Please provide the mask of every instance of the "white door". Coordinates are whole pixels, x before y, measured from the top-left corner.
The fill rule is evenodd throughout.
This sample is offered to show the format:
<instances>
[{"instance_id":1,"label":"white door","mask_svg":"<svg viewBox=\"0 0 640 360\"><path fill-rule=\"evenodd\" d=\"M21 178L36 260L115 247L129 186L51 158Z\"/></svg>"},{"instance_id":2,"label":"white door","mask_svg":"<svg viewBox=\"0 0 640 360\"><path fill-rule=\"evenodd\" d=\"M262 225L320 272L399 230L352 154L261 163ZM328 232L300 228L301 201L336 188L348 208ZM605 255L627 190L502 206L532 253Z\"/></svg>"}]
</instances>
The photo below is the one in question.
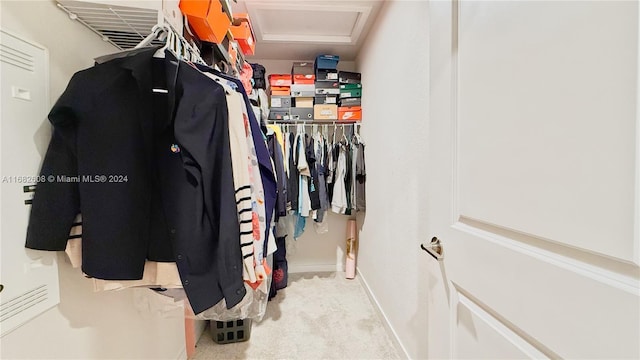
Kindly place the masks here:
<instances>
[{"instance_id":1,"label":"white door","mask_svg":"<svg viewBox=\"0 0 640 360\"><path fill-rule=\"evenodd\" d=\"M30 209L29 202L33 194L31 186L42 180L37 177L50 136L50 125L46 118L49 108L48 51L44 48L0 29L0 249L0 336L3 336L59 302L58 274L55 253L25 249L26 232Z\"/></svg>"},{"instance_id":2,"label":"white door","mask_svg":"<svg viewBox=\"0 0 640 360\"><path fill-rule=\"evenodd\" d=\"M589 1L431 1L430 8L429 182L430 235L441 239L444 258L440 263L427 255L430 287L428 335L430 356L436 358L640 358L640 210L639 33L639 2Z\"/></svg>"}]
</instances>

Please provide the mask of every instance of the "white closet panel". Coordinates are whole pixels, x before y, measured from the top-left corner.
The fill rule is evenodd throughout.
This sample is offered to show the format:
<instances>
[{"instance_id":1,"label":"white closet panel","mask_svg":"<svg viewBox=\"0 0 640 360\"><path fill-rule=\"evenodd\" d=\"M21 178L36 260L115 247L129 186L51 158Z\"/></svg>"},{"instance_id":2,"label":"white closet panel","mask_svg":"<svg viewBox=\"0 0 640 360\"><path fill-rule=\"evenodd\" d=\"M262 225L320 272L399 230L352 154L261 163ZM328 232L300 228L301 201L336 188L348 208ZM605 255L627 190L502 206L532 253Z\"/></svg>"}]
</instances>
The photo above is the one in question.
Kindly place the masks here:
<instances>
[{"instance_id":1,"label":"white closet panel","mask_svg":"<svg viewBox=\"0 0 640 360\"><path fill-rule=\"evenodd\" d=\"M48 52L45 48L25 41L0 29L0 73L2 77L1 85L0 152L0 228L1 260L0 283L2 287L0 294L0 332L2 336L59 303L59 289L56 256L54 252L34 251L24 248L30 207L27 203L33 193L27 189L39 181L38 176L41 161L47 146L49 127L46 118L49 107L49 90Z\"/></svg>"}]
</instances>

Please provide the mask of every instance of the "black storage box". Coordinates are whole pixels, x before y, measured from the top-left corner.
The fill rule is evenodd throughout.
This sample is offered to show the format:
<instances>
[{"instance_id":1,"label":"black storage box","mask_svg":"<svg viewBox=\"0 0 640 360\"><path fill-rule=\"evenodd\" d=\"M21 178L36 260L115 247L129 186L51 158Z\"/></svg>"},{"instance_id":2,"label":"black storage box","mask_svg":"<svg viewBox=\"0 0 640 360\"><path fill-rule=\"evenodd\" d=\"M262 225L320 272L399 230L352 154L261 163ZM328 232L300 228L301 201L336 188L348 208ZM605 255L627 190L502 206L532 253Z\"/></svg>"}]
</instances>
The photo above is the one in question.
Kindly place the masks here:
<instances>
[{"instance_id":1,"label":"black storage box","mask_svg":"<svg viewBox=\"0 0 640 360\"><path fill-rule=\"evenodd\" d=\"M210 333L213 340L219 344L224 344L240 342L249 340L251 331L251 326L252 322L251 319L236 319L238 320L226 321L210 321Z\"/></svg>"},{"instance_id":2,"label":"black storage box","mask_svg":"<svg viewBox=\"0 0 640 360\"><path fill-rule=\"evenodd\" d=\"M331 82L316 82L316 94L319 95L332 94L339 95L340 93L339 83L335 81Z\"/></svg>"},{"instance_id":3,"label":"black storage box","mask_svg":"<svg viewBox=\"0 0 640 360\"><path fill-rule=\"evenodd\" d=\"M337 104L338 96L336 95L329 94L327 95L316 95L315 97L314 104Z\"/></svg>"},{"instance_id":4,"label":"black storage box","mask_svg":"<svg viewBox=\"0 0 640 360\"><path fill-rule=\"evenodd\" d=\"M290 120L291 116L290 109L286 108L271 108L269 112L268 120Z\"/></svg>"},{"instance_id":5,"label":"black storage box","mask_svg":"<svg viewBox=\"0 0 640 360\"><path fill-rule=\"evenodd\" d=\"M314 69L314 63L312 62L293 62L292 73L292 75L313 75L315 74Z\"/></svg>"},{"instance_id":6,"label":"black storage box","mask_svg":"<svg viewBox=\"0 0 640 360\"><path fill-rule=\"evenodd\" d=\"M293 120L313 120L314 108L291 108L290 111L290 119Z\"/></svg>"},{"instance_id":7,"label":"black storage box","mask_svg":"<svg viewBox=\"0 0 640 360\"><path fill-rule=\"evenodd\" d=\"M350 98L341 98L339 101L339 106L341 107L360 106L361 106L361 97L354 97Z\"/></svg>"},{"instance_id":8,"label":"black storage box","mask_svg":"<svg viewBox=\"0 0 640 360\"><path fill-rule=\"evenodd\" d=\"M316 82L329 81L333 82L333 80L337 82L339 78L338 76L338 72L337 70L329 69L316 69Z\"/></svg>"},{"instance_id":9,"label":"black storage box","mask_svg":"<svg viewBox=\"0 0 640 360\"><path fill-rule=\"evenodd\" d=\"M340 83L349 84L357 84L361 83L361 73L344 71L340 71L339 74L339 81Z\"/></svg>"}]
</instances>

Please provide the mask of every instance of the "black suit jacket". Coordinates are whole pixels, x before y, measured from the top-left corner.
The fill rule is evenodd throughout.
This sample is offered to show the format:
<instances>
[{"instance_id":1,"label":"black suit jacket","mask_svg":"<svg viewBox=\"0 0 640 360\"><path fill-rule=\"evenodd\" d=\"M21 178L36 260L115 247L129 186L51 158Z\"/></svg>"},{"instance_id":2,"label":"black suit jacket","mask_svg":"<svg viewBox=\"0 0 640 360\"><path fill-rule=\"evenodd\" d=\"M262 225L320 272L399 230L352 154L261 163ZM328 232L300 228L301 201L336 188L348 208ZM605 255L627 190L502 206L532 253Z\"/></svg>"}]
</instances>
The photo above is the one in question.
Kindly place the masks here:
<instances>
[{"instance_id":1,"label":"black suit jacket","mask_svg":"<svg viewBox=\"0 0 640 360\"><path fill-rule=\"evenodd\" d=\"M33 201L26 242L28 248L47 250L64 250L73 219L80 212L83 217L83 272L99 279L129 280L142 278L145 260L176 262L187 296L196 314L214 305L224 297L229 308L237 304L245 294L229 145L226 102L223 88L187 64L177 61L168 54L163 60L153 58L155 48L134 55L110 61L76 73L49 114L54 130L40 174L56 180L38 184ZM169 93L153 92L152 88L165 88Z\"/></svg>"}]
</instances>

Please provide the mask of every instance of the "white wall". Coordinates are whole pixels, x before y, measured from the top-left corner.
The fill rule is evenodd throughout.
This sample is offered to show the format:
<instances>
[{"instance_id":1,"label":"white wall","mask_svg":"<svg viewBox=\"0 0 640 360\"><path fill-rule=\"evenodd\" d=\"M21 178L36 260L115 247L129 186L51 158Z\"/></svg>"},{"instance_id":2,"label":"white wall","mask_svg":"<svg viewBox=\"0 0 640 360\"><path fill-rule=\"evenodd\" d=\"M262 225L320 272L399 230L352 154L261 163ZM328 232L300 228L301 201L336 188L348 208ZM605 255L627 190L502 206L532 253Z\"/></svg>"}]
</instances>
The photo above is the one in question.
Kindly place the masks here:
<instances>
[{"instance_id":1,"label":"white wall","mask_svg":"<svg viewBox=\"0 0 640 360\"><path fill-rule=\"evenodd\" d=\"M317 234L311 221L307 221L306 229L303 235L295 241L292 236L287 237L287 246L288 250L287 257L289 272L340 271L344 269L344 258L346 239L346 226L349 216L329 213L329 232L324 234ZM290 74L293 61L309 61L313 63L313 59L291 60L276 60L250 59L249 62L262 64L266 70L266 78L268 82L268 74ZM338 70L355 71L355 61L339 61Z\"/></svg>"},{"instance_id":2,"label":"white wall","mask_svg":"<svg viewBox=\"0 0 640 360\"><path fill-rule=\"evenodd\" d=\"M428 48L427 1L386 1L356 60L358 71L362 72L363 94L363 119L362 134L366 143L367 177L367 212L359 222L362 227L359 241L358 270L391 326L407 355L412 358L426 358L427 305L426 296L426 261L430 260L419 248L419 243L430 237L425 227L426 211L426 180L429 176L426 166L428 120L426 108L428 99Z\"/></svg>"},{"instance_id":3,"label":"white wall","mask_svg":"<svg viewBox=\"0 0 640 360\"><path fill-rule=\"evenodd\" d=\"M157 298L142 297L147 302L134 301L135 290L94 294L91 281L82 276L79 269L72 269L63 256L59 256L59 268L61 300L60 304L0 339L1 359L98 359L102 358L119 359L176 359L185 357L183 311L177 308L164 309ZM0 7L2 28L26 39L41 44L49 49L50 57L51 104L55 102L74 72L90 66L94 57L118 51L79 23L71 21L67 15L56 7L54 1L13 1L1 0ZM144 305L154 310L144 310Z\"/></svg>"}]
</instances>

